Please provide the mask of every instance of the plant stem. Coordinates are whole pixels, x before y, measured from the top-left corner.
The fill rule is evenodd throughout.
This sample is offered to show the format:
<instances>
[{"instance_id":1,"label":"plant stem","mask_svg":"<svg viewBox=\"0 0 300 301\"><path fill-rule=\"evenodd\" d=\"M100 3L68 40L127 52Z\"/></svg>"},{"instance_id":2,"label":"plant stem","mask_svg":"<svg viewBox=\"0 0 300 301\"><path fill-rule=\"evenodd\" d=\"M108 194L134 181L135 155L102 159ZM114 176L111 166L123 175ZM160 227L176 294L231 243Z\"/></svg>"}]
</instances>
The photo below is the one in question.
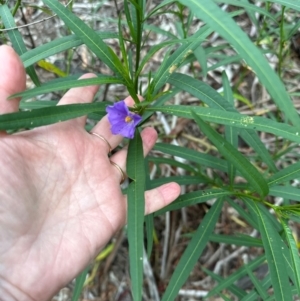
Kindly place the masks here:
<instances>
[{"instance_id":1,"label":"plant stem","mask_svg":"<svg viewBox=\"0 0 300 301\"><path fill-rule=\"evenodd\" d=\"M282 72L283 52L284 45L285 41L284 32L284 16L285 6L283 6L282 9L281 13L280 28L280 37L279 50L278 59L279 57L278 68L278 74L281 79Z\"/></svg>"},{"instance_id":2,"label":"plant stem","mask_svg":"<svg viewBox=\"0 0 300 301\"><path fill-rule=\"evenodd\" d=\"M142 10L140 6L140 10L136 8L137 22L137 30L136 37L137 35L136 46L136 54L135 71L136 75L139 67L140 60L140 56L142 41L142 30L141 32L142 24L142 17L141 19ZM136 93L138 93L138 78L139 77L135 76L135 80L134 84Z\"/></svg>"},{"instance_id":3,"label":"plant stem","mask_svg":"<svg viewBox=\"0 0 300 301\"><path fill-rule=\"evenodd\" d=\"M15 5L12 12L12 14L14 17L16 13L21 4L21 0L18 0Z\"/></svg>"}]
</instances>

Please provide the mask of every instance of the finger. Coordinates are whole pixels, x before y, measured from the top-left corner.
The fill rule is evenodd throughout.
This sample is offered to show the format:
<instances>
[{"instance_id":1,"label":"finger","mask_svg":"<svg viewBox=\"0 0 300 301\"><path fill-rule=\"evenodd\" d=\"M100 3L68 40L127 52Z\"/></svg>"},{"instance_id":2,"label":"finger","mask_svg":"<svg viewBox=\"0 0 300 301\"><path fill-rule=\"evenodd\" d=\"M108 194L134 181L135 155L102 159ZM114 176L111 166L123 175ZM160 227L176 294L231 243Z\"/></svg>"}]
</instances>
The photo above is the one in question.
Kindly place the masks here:
<instances>
[{"instance_id":1,"label":"finger","mask_svg":"<svg viewBox=\"0 0 300 301\"><path fill-rule=\"evenodd\" d=\"M149 214L161 209L166 206L168 205L176 199L180 194L180 187L177 183L173 182L170 183L166 184L165 184L154 189L147 191L145 195L145 214Z\"/></svg>"},{"instance_id":2,"label":"finger","mask_svg":"<svg viewBox=\"0 0 300 301\"><path fill-rule=\"evenodd\" d=\"M143 150L144 156L146 156L154 146L157 139L157 132L152 128L146 128L141 132L141 136L143 143ZM112 156L110 158L111 161L115 163L122 169L125 174L126 172L126 165L127 151L128 153L127 147L124 147L124 148L116 153ZM120 183L122 179L122 176L119 170L113 165L111 166L115 169L115 173L116 177L118 177Z\"/></svg>"},{"instance_id":3,"label":"finger","mask_svg":"<svg viewBox=\"0 0 300 301\"><path fill-rule=\"evenodd\" d=\"M75 104L84 103L88 103L92 102L99 88L99 85L91 85L93 86L88 86L72 88L62 97L58 104L58 105ZM79 126L84 126L86 121L86 116L82 117L71 120L71 122L77 122L81 125ZM89 73L80 77L79 80L84 79L96 77L96 75L91 73Z\"/></svg>"},{"instance_id":4,"label":"finger","mask_svg":"<svg viewBox=\"0 0 300 301\"><path fill-rule=\"evenodd\" d=\"M0 60L1 64L0 68L1 70L0 85L0 114L10 113L18 111L20 98L16 98L8 100L6 99L12 94L21 92L25 89L26 83L26 76L22 61L16 53L12 48L6 45L2 45L0 48Z\"/></svg>"},{"instance_id":5,"label":"finger","mask_svg":"<svg viewBox=\"0 0 300 301\"><path fill-rule=\"evenodd\" d=\"M120 135L116 135L112 134L111 130L111 126L106 115L98 122L92 130L92 132L94 132L102 136L108 141L112 148L113 149L119 145L123 138L124 137ZM132 97L128 96L128 97L124 99L125 104L129 107L133 106L134 104Z\"/></svg>"}]
</instances>

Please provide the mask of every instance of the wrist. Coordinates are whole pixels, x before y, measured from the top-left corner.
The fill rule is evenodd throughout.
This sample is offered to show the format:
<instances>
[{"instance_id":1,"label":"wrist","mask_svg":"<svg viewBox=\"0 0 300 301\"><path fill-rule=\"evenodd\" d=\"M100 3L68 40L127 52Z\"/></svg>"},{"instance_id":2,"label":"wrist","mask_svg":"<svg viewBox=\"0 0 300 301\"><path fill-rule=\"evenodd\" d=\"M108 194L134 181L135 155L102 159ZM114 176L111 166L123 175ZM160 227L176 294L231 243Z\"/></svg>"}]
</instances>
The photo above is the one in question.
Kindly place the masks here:
<instances>
[{"instance_id":1,"label":"wrist","mask_svg":"<svg viewBox=\"0 0 300 301\"><path fill-rule=\"evenodd\" d=\"M0 301L18 301L22 300L23 301L34 301L30 296L25 293L20 289L4 279L0 276Z\"/></svg>"}]
</instances>

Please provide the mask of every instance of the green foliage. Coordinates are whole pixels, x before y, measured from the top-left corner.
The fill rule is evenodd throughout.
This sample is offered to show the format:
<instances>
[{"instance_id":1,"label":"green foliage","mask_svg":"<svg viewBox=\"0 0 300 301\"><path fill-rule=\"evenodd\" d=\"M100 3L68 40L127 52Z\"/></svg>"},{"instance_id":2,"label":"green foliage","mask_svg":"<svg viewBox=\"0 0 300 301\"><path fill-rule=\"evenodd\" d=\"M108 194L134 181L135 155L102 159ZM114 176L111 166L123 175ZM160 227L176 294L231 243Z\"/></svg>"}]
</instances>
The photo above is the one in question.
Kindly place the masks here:
<instances>
[{"instance_id":1,"label":"green foliage","mask_svg":"<svg viewBox=\"0 0 300 301\"><path fill-rule=\"evenodd\" d=\"M199 225L193 234L184 236L190 240L178 263L161 300L174 300L185 283L209 242L263 249L264 254L256 257L224 278L204 267L203 272L216 282L216 286L205 297L223 296L224 300L230 300L229 296L234 296L239 300L293 300L293 296L300 295L300 272L299 245L294 239L289 221L300 222L300 165L299 161L300 127L300 117L286 88L285 71L288 67L289 55L286 44L300 26L298 20L288 21L286 13L298 14L300 10L300 0L278 0L264 1L258 8L257 1L239 0L197 0L163 1L150 11L145 0L124 0L124 9L112 23L116 24L117 32L97 32L57 0L42 0L52 11L57 14L73 34L64 36L28 51L17 28L8 32L7 36L21 57L28 73L36 87L15 95L22 98L20 112L0 115L0 129L12 131L32 128L62 121L88 114L90 119L99 120L105 113L107 102L56 106L56 100L41 101L38 97L46 93L82 86L100 84L123 84L135 101L135 110L144 115L142 126L156 113L185 119L199 127L201 138L193 137L193 143L209 145L207 149L210 153L168 143L170 136L161 131L161 140L153 147L157 154L144 159L139 128L129 144L127 163L127 172L131 182L125 191L128 196L128 234L130 267L133 301L142 301L143 288L143 268L144 226L147 240L147 256L151 256L155 219L170 211L196 206L202 206L213 199L213 204L202 220L194 221ZM35 71L35 65L38 61L83 44L93 53L93 58L105 64L110 73L79 81L76 74L50 81L41 85ZM155 213L144 218L144 191L174 180L185 187L193 184L194 190L188 190L171 204ZM257 78L261 88L267 90L275 110L255 117L255 103L239 90L239 84L246 81L246 74ZM229 207L235 211L244 224L258 231L260 236L255 238L243 233L228 235L213 232L222 214ZM176 34L152 23L153 19L167 13L173 16ZM5 3L0 8L0 20L5 28L15 27L14 15ZM250 38L237 20L246 16L257 29L256 36ZM237 63L241 68L238 79L233 83L224 69ZM214 88L209 81L210 72L218 70L222 70L219 90ZM185 172L166 177L160 175L160 165L166 165ZM76 280L73 300L77 300L83 285L87 269ZM236 285L236 281L247 275L252 283L251 289L246 291ZM163 42L146 48L149 34L158 34L164 37ZM196 100L192 103L174 104L174 98L189 94ZM267 262L269 273L258 281L255 270ZM279 70L273 70L265 54L277 55ZM207 44L211 34L219 35L224 39L221 45ZM158 68L153 68L151 62L158 53L163 53L163 58ZM270 149L263 140L263 135L274 138L275 142ZM106 39L118 39L118 50L107 44ZM149 163L157 167L157 172L153 178L149 177ZM246 104L251 113L244 114L240 111L241 103ZM230 14L220 8L221 3L231 5ZM203 22L194 33L191 29L192 22ZM279 13L272 9L272 2L282 6ZM141 90L145 99L142 104L136 96ZM281 205L275 204L275 197L284 199ZM242 152L240 148L242 144L252 151ZM144 80L148 80L147 87L139 89ZM230 50L231 56L225 55L224 50ZM198 63L201 67L200 71L195 68Z\"/></svg>"}]
</instances>

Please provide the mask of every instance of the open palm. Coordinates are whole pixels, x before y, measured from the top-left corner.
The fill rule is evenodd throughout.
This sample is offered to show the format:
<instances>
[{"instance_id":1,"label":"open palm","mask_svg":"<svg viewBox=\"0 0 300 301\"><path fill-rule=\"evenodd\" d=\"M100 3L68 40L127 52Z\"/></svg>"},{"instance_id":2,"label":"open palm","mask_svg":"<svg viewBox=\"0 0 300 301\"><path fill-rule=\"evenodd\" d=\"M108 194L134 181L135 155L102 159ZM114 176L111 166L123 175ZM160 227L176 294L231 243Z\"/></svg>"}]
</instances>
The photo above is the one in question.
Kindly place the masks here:
<instances>
[{"instance_id":1,"label":"open palm","mask_svg":"<svg viewBox=\"0 0 300 301\"><path fill-rule=\"evenodd\" d=\"M85 117L12 135L0 131L0 178L1 182L0 195L0 295L11 296L11 300L47 300L61 287L74 278L105 245L111 237L126 222L126 196L122 195L119 183L121 179L120 171L110 163L111 159L125 171L127 150L123 149L114 154L109 161L107 144L96 136L88 134L84 129ZM1 74L6 76L0 78L0 114L18 111L18 99L6 101L9 95L23 90L25 83L25 72L19 59L11 48L3 45L0 49L0 61L5 62L1 67ZM150 191L146 193L146 214L157 210L174 200L179 195L179 185L172 183ZM94 86L71 89L61 100L59 104L91 102L98 88ZM95 127L93 131L106 137L113 149L119 144L123 137L111 134L107 117L104 117ZM144 151L146 155L154 144L156 139L156 132L148 127L142 133ZM131 105L133 100L126 98L126 104ZM94 76L89 74L84 77Z\"/></svg>"}]
</instances>

